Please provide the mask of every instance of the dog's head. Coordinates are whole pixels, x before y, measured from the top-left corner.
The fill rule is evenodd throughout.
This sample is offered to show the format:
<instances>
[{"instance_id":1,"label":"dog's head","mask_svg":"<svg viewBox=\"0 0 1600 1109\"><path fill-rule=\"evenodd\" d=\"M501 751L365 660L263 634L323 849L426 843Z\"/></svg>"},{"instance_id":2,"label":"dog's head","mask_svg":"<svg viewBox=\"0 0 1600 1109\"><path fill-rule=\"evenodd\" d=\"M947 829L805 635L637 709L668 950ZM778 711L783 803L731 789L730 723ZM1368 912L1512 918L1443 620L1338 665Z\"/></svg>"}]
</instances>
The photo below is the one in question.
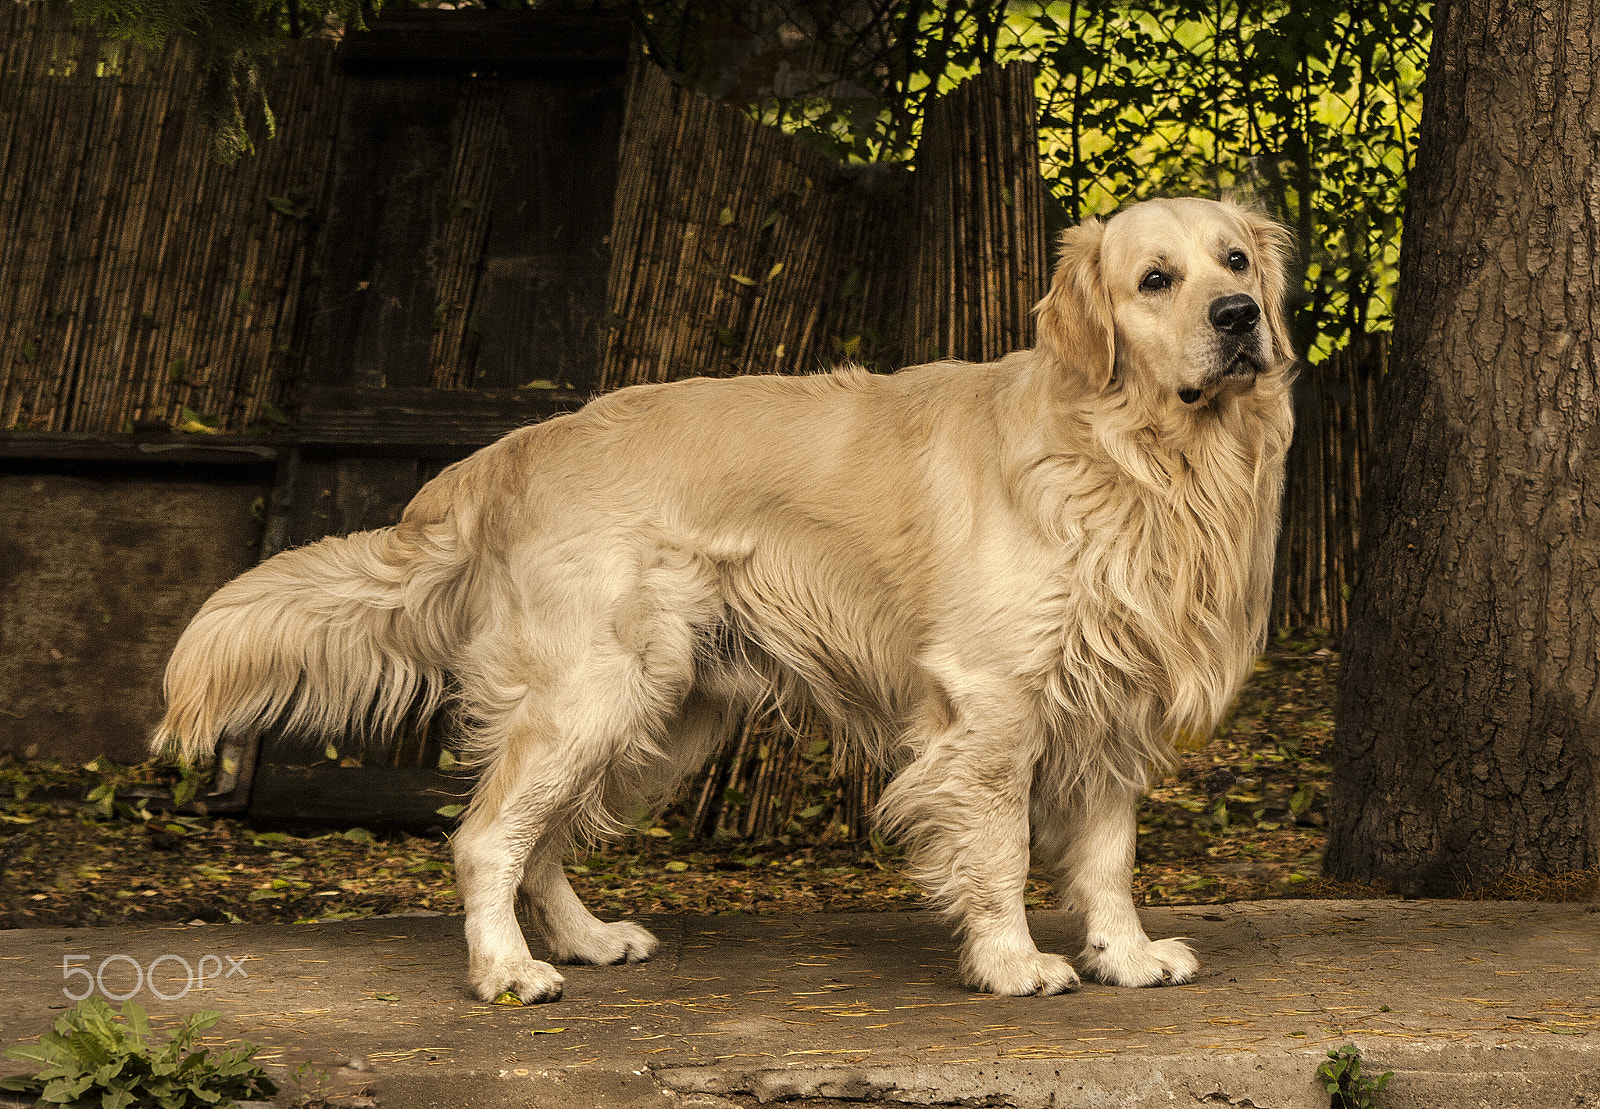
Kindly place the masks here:
<instances>
[{"instance_id":1,"label":"dog's head","mask_svg":"<svg viewBox=\"0 0 1600 1109\"><path fill-rule=\"evenodd\" d=\"M1146 201L1129 207L1105 222L1089 219L1062 234L1060 260L1049 292L1037 307L1039 347L1067 367L1086 375L1090 389L1103 390L1118 382L1154 390L1177 407L1201 406L1219 395L1250 389L1259 373L1292 358L1290 337L1282 306L1286 285L1287 230L1263 215L1229 202L1183 198Z\"/></svg>"}]
</instances>

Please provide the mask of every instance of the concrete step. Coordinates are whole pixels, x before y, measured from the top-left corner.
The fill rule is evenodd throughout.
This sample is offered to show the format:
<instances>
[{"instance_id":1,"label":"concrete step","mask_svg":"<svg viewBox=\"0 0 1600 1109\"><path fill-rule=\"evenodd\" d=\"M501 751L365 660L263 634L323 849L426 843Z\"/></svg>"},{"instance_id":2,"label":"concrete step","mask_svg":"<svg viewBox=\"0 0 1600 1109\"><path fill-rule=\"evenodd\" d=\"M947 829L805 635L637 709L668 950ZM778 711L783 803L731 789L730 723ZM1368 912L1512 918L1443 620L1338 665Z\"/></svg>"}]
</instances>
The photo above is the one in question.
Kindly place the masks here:
<instances>
[{"instance_id":1,"label":"concrete step","mask_svg":"<svg viewBox=\"0 0 1600 1109\"><path fill-rule=\"evenodd\" d=\"M478 1004L464 990L465 951L460 917L395 917L317 924L0 931L0 1034L8 1045L39 1034L94 978L116 997L146 979L134 997L155 1015L176 1017L207 1007L224 1012L215 1041L245 1038L263 1047L260 1058L292 1092L294 1068L307 1064L351 1107L367 1095L386 1109L434 1107L728 1107L781 1101L790 1107L850 1102L1037 1107L1217 1105L1325 1109L1329 1099L1314 1075L1329 1048L1358 1044L1368 1073L1394 1072L1380 1106L1464 1109L1600 1109L1600 913L1585 905L1424 901L1266 902L1146 910L1149 934L1189 936L1203 963L1200 978L1186 986L1141 990L1087 984L1072 995L995 999L963 988L947 923L934 913L646 918L663 946L650 964L567 968L563 1000L530 1008ZM1083 940L1065 914L1035 913L1030 921L1041 948L1075 954Z\"/></svg>"}]
</instances>

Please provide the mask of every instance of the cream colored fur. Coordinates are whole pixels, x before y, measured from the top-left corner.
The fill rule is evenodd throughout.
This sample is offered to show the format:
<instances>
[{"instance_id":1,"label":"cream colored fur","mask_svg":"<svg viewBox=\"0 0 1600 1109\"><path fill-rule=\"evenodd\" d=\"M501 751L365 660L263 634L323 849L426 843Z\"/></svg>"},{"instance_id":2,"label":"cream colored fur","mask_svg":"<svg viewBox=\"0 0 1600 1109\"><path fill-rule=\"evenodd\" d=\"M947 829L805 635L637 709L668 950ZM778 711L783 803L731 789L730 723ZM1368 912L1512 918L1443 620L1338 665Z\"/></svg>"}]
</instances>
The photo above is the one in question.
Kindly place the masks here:
<instances>
[{"instance_id":1,"label":"cream colored fur","mask_svg":"<svg viewBox=\"0 0 1600 1109\"><path fill-rule=\"evenodd\" d=\"M1209 733L1247 673L1265 633L1283 464L1291 432L1281 228L1232 204L1187 199L1149 202L1067 232L1053 287L1038 307L1039 347L984 365L940 363L881 377L850 369L826 376L694 380L620 390L574 414L522 429L449 469L419 492L397 527L322 542L275 557L223 589L198 614L171 659L158 746L205 758L221 734L284 719L299 730L387 732L422 698L427 709L452 687L482 776L455 843L474 992L487 1000L510 988L530 1003L560 996L562 976L531 955L514 913L518 894L558 959L604 963L648 958L657 941L637 924L599 922L578 903L559 865L573 837L611 830L640 799L664 797L730 735L749 707L774 697L830 716L861 755L901 766L882 803L882 824L908 844L911 873L958 922L965 980L997 994L1061 993L1079 981L1067 959L1035 948L1022 909L1030 855L1060 869L1068 902L1086 917L1085 972L1123 986L1188 981L1198 964L1184 943L1146 937L1131 901L1135 799L1178 735ZM1218 326L1214 306L1244 293L1260 309L1260 326Z\"/></svg>"}]
</instances>

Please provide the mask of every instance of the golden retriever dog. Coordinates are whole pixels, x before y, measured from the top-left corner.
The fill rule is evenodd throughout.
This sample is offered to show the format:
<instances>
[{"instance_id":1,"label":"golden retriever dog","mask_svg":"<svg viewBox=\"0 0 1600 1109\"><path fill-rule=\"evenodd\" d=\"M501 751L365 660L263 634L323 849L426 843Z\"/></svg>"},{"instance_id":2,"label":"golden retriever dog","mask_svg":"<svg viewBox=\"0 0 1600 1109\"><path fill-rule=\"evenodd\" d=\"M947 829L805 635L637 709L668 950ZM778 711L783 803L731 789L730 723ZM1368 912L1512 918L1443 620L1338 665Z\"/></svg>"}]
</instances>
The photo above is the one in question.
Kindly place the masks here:
<instances>
[{"instance_id":1,"label":"golden retriever dog","mask_svg":"<svg viewBox=\"0 0 1600 1109\"><path fill-rule=\"evenodd\" d=\"M221 735L272 726L312 735L386 732L451 697L480 778L453 843L474 994L486 1000L512 990L527 1004L559 998L563 976L531 954L516 914L518 899L557 961L608 964L648 959L658 941L640 925L594 918L571 890L561 865L576 837L612 832L641 801L667 797L762 704L809 704L867 758L898 767L877 816L905 844L910 872L956 922L965 982L1000 995L1057 994L1080 982L1071 961L1035 947L1023 907L1030 859L1058 870L1065 899L1087 926L1077 969L1103 982L1138 987L1190 981L1198 961L1180 939L1148 939L1131 898L1138 797L1178 736L1210 733L1249 671L1265 634L1284 461L1291 434L1282 228L1232 203L1187 198L1149 201L1065 232L1052 286L1037 308L1038 346L989 364L935 363L898 372L696 379L617 390L572 414L520 429L443 472L416 495L397 526L314 543L273 557L215 593L184 632L165 675L168 710L154 743L190 759L207 756Z\"/></svg>"}]
</instances>

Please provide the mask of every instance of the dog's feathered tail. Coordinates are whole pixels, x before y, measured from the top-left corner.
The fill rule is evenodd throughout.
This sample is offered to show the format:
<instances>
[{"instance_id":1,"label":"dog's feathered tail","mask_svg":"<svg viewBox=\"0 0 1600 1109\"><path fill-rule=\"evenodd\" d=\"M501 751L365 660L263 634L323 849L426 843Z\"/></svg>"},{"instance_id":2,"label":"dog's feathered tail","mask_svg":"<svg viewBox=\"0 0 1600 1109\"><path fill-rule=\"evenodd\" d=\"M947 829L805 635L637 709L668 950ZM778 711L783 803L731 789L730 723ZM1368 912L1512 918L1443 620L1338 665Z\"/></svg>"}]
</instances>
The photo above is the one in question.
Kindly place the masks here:
<instances>
[{"instance_id":1,"label":"dog's feathered tail","mask_svg":"<svg viewBox=\"0 0 1600 1109\"><path fill-rule=\"evenodd\" d=\"M404 719L429 717L447 695L450 656L469 631L470 618L462 603L472 568L449 518L422 527L413 522L319 542L282 553L241 575L211 597L182 634L167 667L164 686L167 710L152 739L153 750L189 762L209 760L219 738L253 729L280 728L285 735L388 737Z\"/></svg>"}]
</instances>

